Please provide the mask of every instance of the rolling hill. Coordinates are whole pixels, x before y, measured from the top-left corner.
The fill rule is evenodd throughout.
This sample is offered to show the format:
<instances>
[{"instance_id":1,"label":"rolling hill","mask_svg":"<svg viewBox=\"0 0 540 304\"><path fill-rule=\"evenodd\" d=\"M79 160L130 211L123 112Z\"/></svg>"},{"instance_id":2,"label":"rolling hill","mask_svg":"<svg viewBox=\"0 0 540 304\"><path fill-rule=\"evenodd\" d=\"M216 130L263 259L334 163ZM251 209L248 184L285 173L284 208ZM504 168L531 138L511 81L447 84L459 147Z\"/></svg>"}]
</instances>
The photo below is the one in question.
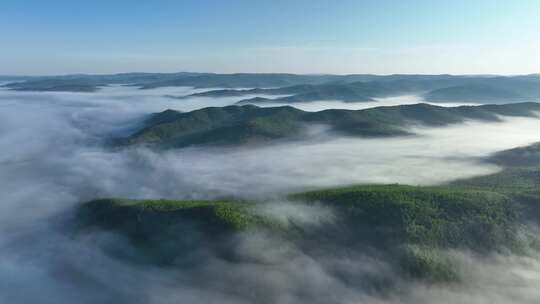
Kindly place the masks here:
<instances>
[{"instance_id":1,"label":"rolling hill","mask_svg":"<svg viewBox=\"0 0 540 304\"><path fill-rule=\"evenodd\" d=\"M132 200L122 199L99 199L81 205L77 211L77 234L81 235L96 229L118 232L127 238L135 250L129 249L129 255L114 250L108 253L119 258L164 266L191 267L196 253L210 251L226 260L241 261L233 245L236 234L259 232L272 235L280 239L282 243L298 247L308 254L313 254L327 246L334 248L346 248L350 251L371 249L382 253L379 257L396 266L400 275L433 281L445 281L459 279L451 260L442 252L446 249L460 249L471 250L480 254L509 249L517 252L529 243L519 238L520 204L508 196L492 191L453 187L417 187L397 185L369 185L329 189L290 195L291 204L331 208L337 220L317 226L306 226L290 217L286 222L257 212L260 203L233 200L219 201Z\"/></svg>"},{"instance_id":2,"label":"rolling hill","mask_svg":"<svg viewBox=\"0 0 540 304\"><path fill-rule=\"evenodd\" d=\"M453 102L488 103L510 103L540 100L540 83L534 75L518 77L486 77L434 76L404 75L400 77L396 76L382 76L369 81L348 82L344 81L338 81L320 84L299 85L286 87L271 88L211 90L206 92L197 93L182 97L239 97L251 95L290 95L273 98L261 97L242 99L237 104L280 103L287 103L308 102L326 100L334 100L346 102L360 102L373 101L377 98L414 94L422 96L428 102Z\"/></svg>"},{"instance_id":3,"label":"rolling hill","mask_svg":"<svg viewBox=\"0 0 540 304\"><path fill-rule=\"evenodd\" d=\"M376 98L412 94L424 96L427 101L434 102L462 101L482 103L502 103L540 100L540 81L538 75L502 76L417 75L366 75L362 74L342 75L257 74L242 73L232 74L194 73L182 72L178 73L130 73L107 75L78 75L27 77L18 77L18 81L3 85L13 90L30 91L54 91L93 92L104 86L111 84L121 84L146 89L174 86L201 88L227 88L178 97L239 97L241 104L275 102L284 103L307 102L325 100L337 100L347 102L359 102L372 101ZM247 99L241 100L241 97L255 94L276 95L290 95L284 97Z\"/></svg>"},{"instance_id":4,"label":"rolling hill","mask_svg":"<svg viewBox=\"0 0 540 304\"><path fill-rule=\"evenodd\" d=\"M361 110L328 110L317 112L305 112L289 106L282 107L262 108L251 105L206 108L185 113L168 110L150 116L142 128L130 136L118 141L124 144L150 144L162 147L177 148L193 145L234 145L250 143L260 143L275 140L295 140L305 138L305 132L310 125L324 125L330 127L330 131L352 136L374 137L412 135L406 128L412 125L444 126L469 120L492 121L500 121L499 115L536 117L535 112L540 110L540 103L521 103L506 105L487 105L475 107L467 106L449 108L423 104L383 107Z\"/></svg>"},{"instance_id":5,"label":"rolling hill","mask_svg":"<svg viewBox=\"0 0 540 304\"><path fill-rule=\"evenodd\" d=\"M95 200L79 205L76 210L75 237L84 236L87 232L96 230L114 231L124 236L133 247L125 248L105 248L110 255L137 263L147 263L170 267L195 267L200 252L210 252L232 263L243 262L244 257L238 254L235 240L240 233L262 233L278 238L283 246L293 246L314 257L325 248L339 253L339 247L348 251L377 252L378 258L394 266L399 276L427 280L432 282L460 280L452 258L446 250L468 250L480 255L510 251L516 254L526 254L526 248L538 248L538 237L533 234L523 234L525 223L540 223L540 163L537 159L531 160L524 151L538 151L538 144L528 147L509 150L494 154L486 160L499 162L504 155L504 170L492 175L457 181L447 185L426 187L399 185L358 185L291 194L286 199L290 205L324 208L333 212L332 220L309 225L285 215L277 216L260 212L260 207L269 206L275 203L236 200L232 199L210 201L140 200L115 198ZM266 263L250 259L249 263Z\"/></svg>"}]
</instances>

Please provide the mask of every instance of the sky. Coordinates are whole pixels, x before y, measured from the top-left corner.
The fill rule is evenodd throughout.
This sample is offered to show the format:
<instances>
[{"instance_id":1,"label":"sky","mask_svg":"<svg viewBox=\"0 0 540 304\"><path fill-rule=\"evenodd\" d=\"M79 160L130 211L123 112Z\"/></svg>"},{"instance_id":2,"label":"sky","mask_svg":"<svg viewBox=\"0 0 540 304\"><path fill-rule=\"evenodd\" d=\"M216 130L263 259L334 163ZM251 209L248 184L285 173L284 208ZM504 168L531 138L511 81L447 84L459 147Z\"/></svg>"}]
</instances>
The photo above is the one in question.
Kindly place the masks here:
<instances>
[{"instance_id":1,"label":"sky","mask_svg":"<svg viewBox=\"0 0 540 304\"><path fill-rule=\"evenodd\" d=\"M324 0L156 0L152 1L102 0L0 0L0 75L39 75L81 73L109 73L138 71L153 72L195 71L228 73L247 72L334 73L338 74L361 73L386 74L403 73L441 74L523 74L540 72L540 0L461 0L447 1L425 0L342 0L338 1Z\"/></svg>"}]
</instances>

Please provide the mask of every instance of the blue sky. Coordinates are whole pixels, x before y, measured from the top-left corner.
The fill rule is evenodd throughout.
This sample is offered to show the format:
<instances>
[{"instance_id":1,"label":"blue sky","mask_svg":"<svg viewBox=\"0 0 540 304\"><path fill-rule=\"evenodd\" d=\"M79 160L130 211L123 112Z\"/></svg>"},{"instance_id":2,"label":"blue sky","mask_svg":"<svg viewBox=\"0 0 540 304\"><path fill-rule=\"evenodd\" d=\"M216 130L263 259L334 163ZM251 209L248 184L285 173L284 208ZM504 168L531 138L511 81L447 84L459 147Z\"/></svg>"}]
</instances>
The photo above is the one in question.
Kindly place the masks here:
<instances>
[{"instance_id":1,"label":"blue sky","mask_svg":"<svg viewBox=\"0 0 540 304\"><path fill-rule=\"evenodd\" d=\"M420 0L369 1L355 0L198 0L110 1L48 0L0 0L0 74L32 74L101 73L136 71L285 72L306 73L437 73L472 74L491 73L512 74L540 72L540 0L456 0L452 1Z\"/></svg>"}]
</instances>

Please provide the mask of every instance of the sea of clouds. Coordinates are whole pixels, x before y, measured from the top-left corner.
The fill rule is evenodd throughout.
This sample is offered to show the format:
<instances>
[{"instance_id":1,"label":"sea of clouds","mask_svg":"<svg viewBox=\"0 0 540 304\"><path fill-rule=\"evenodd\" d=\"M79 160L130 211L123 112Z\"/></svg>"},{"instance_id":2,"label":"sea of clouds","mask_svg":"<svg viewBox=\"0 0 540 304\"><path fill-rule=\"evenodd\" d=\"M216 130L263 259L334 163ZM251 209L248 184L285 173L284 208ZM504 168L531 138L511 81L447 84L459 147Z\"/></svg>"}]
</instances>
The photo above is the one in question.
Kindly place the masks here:
<instances>
[{"instance_id":1,"label":"sea of clouds","mask_svg":"<svg viewBox=\"0 0 540 304\"><path fill-rule=\"evenodd\" d=\"M0 303L250 303L255 298L271 303L517 303L536 303L540 278L540 260L536 257L496 256L485 260L466 253L452 253L464 264L465 282L458 286L431 286L410 282L395 282L397 291L383 297L367 291L362 284L363 277L374 275L392 278L393 272L390 266L365 253L326 251L315 257L307 255L296 247L275 246L283 241L266 235L241 236L235 248L245 256L272 262L233 264L208 255L197 269L184 272L147 266L136 266L108 257L94 246L96 242L124 242L120 237L100 234L76 241L62 232L64 217L79 203L99 197L160 198L187 198L208 199L225 196L234 196L278 201L284 194L301 190L357 183L401 183L419 185L433 185L457 179L497 172L501 168L484 163L480 159L494 152L540 141L540 118L506 118L499 123L471 122L440 128L415 127L416 136L379 139L350 138L324 132L300 142L226 148L195 147L158 152L144 147L134 147L118 150L105 147L104 142L109 138L127 135L137 129L148 114L170 108L182 111L234 104L239 98L205 98L173 99L166 95L178 96L203 91L180 87L143 90L127 86L110 86L93 93L45 92L18 92L0 89ZM259 211L282 220L293 216L300 225L316 225L313 219L335 220L330 210L310 209L302 210L280 203ZM351 103L329 102L303 103L294 106L310 111L332 108L360 109L380 105L412 104L421 101L416 96L382 99L377 103Z\"/></svg>"}]
</instances>

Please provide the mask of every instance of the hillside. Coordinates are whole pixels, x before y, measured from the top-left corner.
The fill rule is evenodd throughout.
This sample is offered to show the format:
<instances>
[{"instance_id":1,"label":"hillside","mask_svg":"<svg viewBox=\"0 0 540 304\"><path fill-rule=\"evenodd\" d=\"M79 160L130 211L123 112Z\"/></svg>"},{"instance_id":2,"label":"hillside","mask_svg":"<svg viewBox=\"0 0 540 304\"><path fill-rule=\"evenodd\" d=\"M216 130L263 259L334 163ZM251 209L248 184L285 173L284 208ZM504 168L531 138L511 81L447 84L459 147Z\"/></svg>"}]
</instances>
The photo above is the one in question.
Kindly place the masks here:
<instances>
[{"instance_id":1,"label":"hillside","mask_svg":"<svg viewBox=\"0 0 540 304\"><path fill-rule=\"evenodd\" d=\"M487 161L506 167L540 167L540 143L536 143L525 147L521 147L503 151L498 152L489 157Z\"/></svg>"},{"instance_id":2,"label":"hillside","mask_svg":"<svg viewBox=\"0 0 540 304\"><path fill-rule=\"evenodd\" d=\"M353 83L331 83L315 85L299 85L277 88L267 89L229 90L213 90L189 95L184 97L236 97L261 94L268 95L292 95L290 96L271 98L263 98L259 97L241 100L236 103L241 104L272 103L286 103L307 102L323 100L337 100L347 102L361 102L372 101L377 97L384 97L410 93L413 92L405 88L390 84L379 82L372 82L368 83L362 82L355 82Z\"/></svg>"},{"instance_id":3,"label":"hillside","mask_svg":"<svg viewBox=\"0 0 540 304\"><path fill-rule=\"evenodd\" d=\"M464 102L485 103L489 102L496 103L504 103L524 101L528 99L517 92L487 85L465 85L463 86L457 86L439 89L431 91L428 93L423 95L426 101L435 102Z\"/></svg>"},{"instance_id":4,"label":"hillside","mask_svg":"<svg viewBox=\"0 0 540 304\"><path fill-rule=\"evenodd\" d=\"M135 256L126 257L117 251L110 254L140 262L164 265L179 264L197 252L210 250L226 259L238 260L234 248L228 247L236 234L243 231L264 231L302 248L306 253L315 252L325 246L343 246L352 250L356 248L372 248L385 253L381 258L398 261L397 266L404 275L433 280L453 280L456 275L451 268L451 261L437 252L446 248L457 248L473 250L480 253L507 248L519 248L516 231L518 218L517 206L505 196L494 192L474 190L434 187L427 188L393 185L381 186L356 186L296 194L291 196L292 204L325 206L333 210L338 220L319 226L306 226L290 217L287 224L271 216L265 216L257 211L259 204L253 202L231 201L186 201L105 199L92 201L82 205L78 211L78 234L97 228L119 232L125 235L137 250Z\"/></svg>"},{"instance_id":5,"label":"hillside","mask_svg":"<svg viewBox=\"0 0 540 304\"><path fill-rule=\"evenodd\" d=\"M168 110L149 117L144 127L127 138L120 140L125 144L153 144L165 147L183 147L191 145L226 145L265 142L273 140L294 140L304 138L306 128L311 125L326 125L333 131L352 136L374 137L410 135L406 128L414 124L420 124L432 126L442 126L462 122L466 120L499 121L498 115L517 116L535 116L534 112L540 110L540 103L522 103L507 105L488 105L476 107L465 106L449 108L423 104L383 107L361 110L328 110L317 112L305 112L292 107L261 108L251 105L218 108L212 107L185 113Z\"/></svg>"},{"instance_id":6,"label":"hillside","mask_svg":"<svg viewBox=\"0 0 540 304\"><path fill-rule=\"evenodd\" d=\"M181 267L193 267L199 252L210 252L233 263L245 262L235 246L238 234L261 232L279 239L282 245L300 248L303 253L315 257L327 248L337 253L341 250L377 253L378 258L394 266L399 275L431 281L459 280L452 257L444 253L448 249L466 249L481 255L509 251L522 255L523 250L539 242L531 233L523 235L523 224L529 222L540 223L540 192L538 188L540 168L507 167L502 172L493 175L458 181L445 186L425 187L398 185L361 185L319 190L288 195L288 205L306 208L313 207L331 212L331 219L307 224L293 215L260 212L275 203L232 200L200 201L101 199L81 204L77 210L76 235L83 236L89 231L100 230L115 231L126 237L133 248L103 248L111 255L136 262ZM518 178L509 172L521 172ZM266 263L250 259L249 263ZM521 149L502 152L508 154Z\"/></svg>"},{"instance_id":7,"label":"hillside","mask_svg":"<svg viewBox=\"0 0 540 304\"><path fill-rule=\"evenodd\" d=\"M77 212L77 226L80 231L98 228L120 232L127 237L138 250L137 254L139 261L165 265L171 264L178 256L188 249L195 251L199 248L209 245L216 250L235 232L254 227L265 227L270 225L268 220L249 213L247 203L238 201L183 201L149 200L101 199L85 203Z\"/></svg>"}]
</instances>

